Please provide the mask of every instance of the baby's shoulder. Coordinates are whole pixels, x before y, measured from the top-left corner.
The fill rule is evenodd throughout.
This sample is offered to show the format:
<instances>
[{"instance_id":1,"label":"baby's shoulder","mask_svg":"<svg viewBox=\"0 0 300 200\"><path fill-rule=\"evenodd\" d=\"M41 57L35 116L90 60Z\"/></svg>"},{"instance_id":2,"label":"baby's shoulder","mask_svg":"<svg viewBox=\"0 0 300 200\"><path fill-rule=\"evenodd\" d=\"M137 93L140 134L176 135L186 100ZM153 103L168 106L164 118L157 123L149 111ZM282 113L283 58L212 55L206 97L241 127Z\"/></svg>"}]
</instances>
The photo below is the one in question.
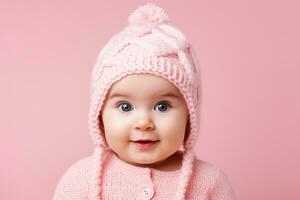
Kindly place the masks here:
<instances>
[{"instance_id":1,"label":"baby's shoulder","mask_svg":"<svg viewBox=\"0 0 300 200\"><path fill-rule=\"evenodd\" d=\"M195 175L191 177L194 179L194 185L198 185L198 189L204 188L208 188L208 192L211 192L212 198L213 199L236 199L230 181L228 177L222 168L218 166L207 161L199 160L200 159L195 159Z\"/></svg>"},{"instance_id":2,"label":"baby's shoulder","mask_svg":"<svg viewBox=\"0 0 300 200\"><path fill-rule=\"evenodd\" d=\"M210 184L213 184L220 173L224 173L223 172L220 167L217 166L208 161L203 160L196 158L195 157L193 169L193 173L194 181L198 181L203 180L210 182Z\"/></svg>"},{"instance_id":3,"label":"baby's shoulder","mask_svg":"<svg viewBox=\"0 0 300 200\"><path fill-rule=\"evenodd\" d=\"M93 155L91 155L82 158L78 160L73 164L71 166L68 170L69 172L72 176L76 176L82 180L86 180L84 181L88 184L86 185L90 185L90 182L89 177L91 177L93 170Z\"/></svg>"},{"instance_id":4,"label":"baby's shoulder","mask_svg":"<svg viewBox=\"0 0 300 200\"><path fill-rule=\"evenodd\" d=\"M73 165L80 169L85 171L89 171L90 169L93 165L92 166L93 160L93 155L88 155L90 156L87 156L76 161Z\"/></svg>"},{"instance_id":5,"label":"baby's shoulder","mask_svg":"<svg viewBox=\"0 0 300 200\"><path fill-rule=\"evenodd\" d=\"M211 163L211 162L196 158L194 160L194 167L196 171L209 173L213 173L216 168L218 168L218 167Z\"/></svg>"},{"instance_id":6,"label":"baby's shoulder","mask_svg":"<svg viewBox=\"0 0 300 200\"><path fill-rule=\"evenodd\" d=\"M55 193L53 199L71 199L71 197L76 196L76 199L86 199L89 186L89 182L88 178L91 171L92 156L89 156L82 159L76 161L72 164L69 166L60 179L56 187Z\"/></svg>"}]
</instances>

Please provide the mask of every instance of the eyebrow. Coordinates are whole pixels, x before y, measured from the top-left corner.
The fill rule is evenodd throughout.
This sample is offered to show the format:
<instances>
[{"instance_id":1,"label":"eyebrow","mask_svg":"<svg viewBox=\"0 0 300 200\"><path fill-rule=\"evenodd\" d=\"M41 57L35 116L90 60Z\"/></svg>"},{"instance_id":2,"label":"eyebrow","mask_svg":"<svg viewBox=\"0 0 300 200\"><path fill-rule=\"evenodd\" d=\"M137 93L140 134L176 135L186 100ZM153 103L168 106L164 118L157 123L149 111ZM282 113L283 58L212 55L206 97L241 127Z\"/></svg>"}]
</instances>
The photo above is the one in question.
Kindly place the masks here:
<instances>
[{"instance_id":1,"label":"eyebrow","mask_svg":"<svg viewBox=\"0 0 300 200\"><path fill-rule=\"evenodd\" d=\"M160 95L155 95L155 97L170 97L179 99L181 98L177 95L171 92L168 93L167 93ZM109 98L110 99L114 98L121 97L129 98L130 96L130 95L118 93L116 93L112 94Z\"/></svg>"}]
</instances>

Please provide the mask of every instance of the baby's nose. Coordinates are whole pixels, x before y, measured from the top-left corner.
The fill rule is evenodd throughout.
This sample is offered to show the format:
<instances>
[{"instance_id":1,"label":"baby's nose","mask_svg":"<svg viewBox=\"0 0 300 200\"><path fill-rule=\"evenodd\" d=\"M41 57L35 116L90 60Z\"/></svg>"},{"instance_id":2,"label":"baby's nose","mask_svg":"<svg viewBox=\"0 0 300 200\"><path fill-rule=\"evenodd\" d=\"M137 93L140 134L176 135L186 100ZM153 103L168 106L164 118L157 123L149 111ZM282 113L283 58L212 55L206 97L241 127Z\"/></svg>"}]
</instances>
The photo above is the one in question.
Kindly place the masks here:
<instances>
[{"instance_id":1,"label":"baby's nose","mask_svg":"<svg viewBox=\"0 0 300 200\"><path fill-rule=\"evenodd\" d=\"M135 128L138 130L145 131L150 131L154 129L154 125L153 123L149 121L150 122L146 122L138 123L137 124Z\"/></svg>"},{"instance_id":2,"label":"baby's nose","mask_svg":"<svg viewBox=\"0 0 300 200\"><path fill-rule=\"evenodd\" d=\"M142 115L144 116L140 117L135 125L135 129L142 131L150 131L154 129L154 124L150 117L147 115Z\"/></svg>"}]
</instances>

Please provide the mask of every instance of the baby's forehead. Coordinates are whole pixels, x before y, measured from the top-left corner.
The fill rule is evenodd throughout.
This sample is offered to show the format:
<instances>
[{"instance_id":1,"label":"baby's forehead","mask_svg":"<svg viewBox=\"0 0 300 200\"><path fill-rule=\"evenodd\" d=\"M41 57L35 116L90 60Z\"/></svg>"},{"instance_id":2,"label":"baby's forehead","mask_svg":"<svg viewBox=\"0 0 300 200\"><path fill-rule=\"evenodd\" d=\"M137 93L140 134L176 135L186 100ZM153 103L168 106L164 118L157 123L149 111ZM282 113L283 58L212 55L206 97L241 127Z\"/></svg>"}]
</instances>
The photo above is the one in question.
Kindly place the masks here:
<instances>
[{"instance_id":1,"label":"baby's forehead","mask_svg":"<svg viewBox=\"0 0 300 200\"><path fill-rule=\"evenodd\" d=\"M172 83L168 80L164 78L155 75L143 74L135 74L126 76L113 84L110 89L107 96L109 100L110 99L119 97L136 98L141 97L146 98L167 97L171 97L175 98L182 99L183 97L179 89Z\"/></svg>"},{"instance_id":2,"label":"baby's forehead","mask_svg":"<svg viewBox=\"0 0 300 200\"><path fill-rule=\"evenodd\" d=\"M182 99L182 95L180 95L176 93L168 91L165 91L157 93L148 93L145 91L144 93L140 94L124 92L120 91L121 92L111 92L108 97L108 99L112 99L120 97L128 98L128 99L132 98L132 99L138 96L143 96L150 99L153 98L153 99L158 98L166 97L178 99Z\"/></svg>"}]
</instances>

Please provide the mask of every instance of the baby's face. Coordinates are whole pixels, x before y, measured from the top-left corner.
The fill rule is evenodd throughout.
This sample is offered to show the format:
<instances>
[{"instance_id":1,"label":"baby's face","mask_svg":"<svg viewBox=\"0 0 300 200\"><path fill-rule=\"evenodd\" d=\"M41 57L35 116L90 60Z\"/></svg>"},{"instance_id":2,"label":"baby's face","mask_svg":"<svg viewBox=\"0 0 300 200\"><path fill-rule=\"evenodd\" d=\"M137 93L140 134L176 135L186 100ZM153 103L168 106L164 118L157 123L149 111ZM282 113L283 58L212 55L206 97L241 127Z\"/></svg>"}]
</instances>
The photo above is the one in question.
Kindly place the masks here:
<instances>
[{"instance_id":1,"label":"baby's face","mask_svg":"<svg viewBox=\"0 0 300 200\"><path fill-rule=\"evenodd\" d=\"M167 80L157 76L146 74L129 75L114 84L109 91L101 112L106 140L111 149L117 154L120 159L128 163L136 165L141 165L154 164L163 160L174 154L183 143L188 119L188 110L184 99L177 87ZM142 140L149 140L157 142L148 143L135 142Z\"/></svg>"}]
</instances>

